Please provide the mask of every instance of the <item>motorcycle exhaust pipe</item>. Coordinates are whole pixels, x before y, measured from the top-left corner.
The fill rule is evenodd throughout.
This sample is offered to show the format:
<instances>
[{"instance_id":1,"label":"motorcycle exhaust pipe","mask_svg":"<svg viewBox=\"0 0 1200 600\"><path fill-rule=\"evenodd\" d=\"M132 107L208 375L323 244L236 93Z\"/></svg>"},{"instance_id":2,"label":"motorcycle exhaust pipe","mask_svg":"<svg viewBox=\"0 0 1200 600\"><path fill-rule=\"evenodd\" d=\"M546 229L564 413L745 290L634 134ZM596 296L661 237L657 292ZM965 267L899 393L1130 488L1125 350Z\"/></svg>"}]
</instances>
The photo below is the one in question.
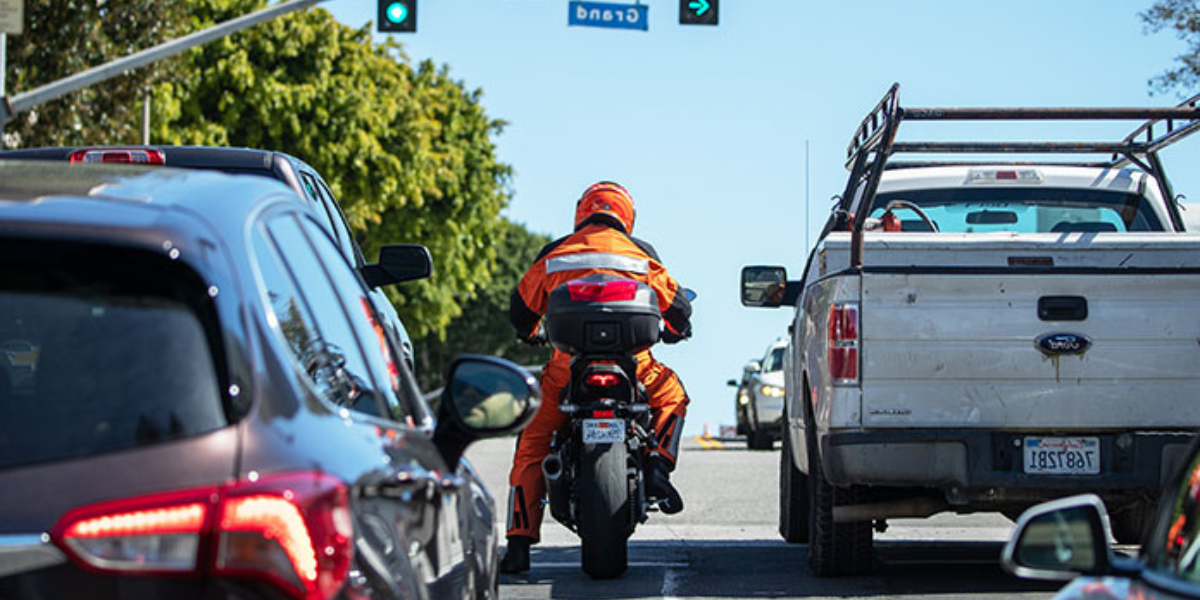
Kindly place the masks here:
<instances>
[{"instance_id":1,"label":"motorcycle exhaust pipe","mask_svg":"<svg viewBox=\"0 0 1200 600\"><path fill-rule=\"evenodd\" d=\"M561 476L563 472L563 465L561 457L558 453L553 453L546 456L541 463L542 472L547 482L552 482L558 480Z\"/></svg>"},{"instance_id":2,"label":"motorcycle exhaust pipe","mask_svg":"<svg viewBox=\"0 0 1200 600\"><path fill-rule=\"evenodd\" d=\"M542 462L542 469L547 485L547 495L550 511L553 518L561 523L570 525L572 521L570 506L570 492L568 479L564 476L564 467L561 455L557 453L551 453Z\"/></svg>"}]
</instances>

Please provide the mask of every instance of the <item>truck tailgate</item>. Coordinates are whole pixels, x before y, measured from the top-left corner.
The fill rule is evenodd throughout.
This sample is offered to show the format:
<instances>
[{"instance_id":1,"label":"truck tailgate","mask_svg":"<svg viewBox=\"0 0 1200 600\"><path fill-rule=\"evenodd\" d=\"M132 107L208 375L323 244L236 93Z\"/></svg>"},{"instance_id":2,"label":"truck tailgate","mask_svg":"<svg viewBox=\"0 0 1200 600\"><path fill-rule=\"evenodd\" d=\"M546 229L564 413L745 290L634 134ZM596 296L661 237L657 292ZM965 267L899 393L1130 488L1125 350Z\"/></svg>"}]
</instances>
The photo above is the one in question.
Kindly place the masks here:
<instances>
[{"instance_id":1,"label":"truck tailgate","mask_svg":"<svg viewBox=\"0 0 1200 600\"><path fill-rule=\"evenodd\" d=\"M862 420L867 427L961 427L1056 431L1138 428L1176 429L1200 425L1200 237L1175 234L1004 234L996 236L902 236L867 238L863 255L861 329L862 351ZM1077 355L1048 355L1039 348L1038 339L1052 334L1073 334L1091 341L1086 351ZM1065 296L1072 305L1086 303L1087 316L1039 313L1040 299Z\"/></svg>"}]
</instances>

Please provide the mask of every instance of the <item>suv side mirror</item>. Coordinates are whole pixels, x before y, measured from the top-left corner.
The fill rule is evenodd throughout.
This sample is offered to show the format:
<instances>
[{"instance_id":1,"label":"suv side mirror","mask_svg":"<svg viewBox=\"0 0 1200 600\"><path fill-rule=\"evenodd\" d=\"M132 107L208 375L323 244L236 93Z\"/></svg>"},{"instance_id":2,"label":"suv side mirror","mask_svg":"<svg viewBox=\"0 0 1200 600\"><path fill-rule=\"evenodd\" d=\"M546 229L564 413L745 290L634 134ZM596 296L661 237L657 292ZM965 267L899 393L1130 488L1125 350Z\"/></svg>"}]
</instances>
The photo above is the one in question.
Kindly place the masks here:
<instances>
[{"instance_id":1,"label":"suv side mirror","mask_svg":"<svg viewBox=\"0 0 1200 600\"><path fill-rule=\"evenodd\" d=\"M455 465L468 445L478 439L502 435L519 431L532 419L541 403L541 391L537 378L525 369L506 360L494 357L465 355L457 359L451 366L443 392L439 408L439 423L433 439L448 464Z\"/></svg>"},{"instance_id":2,"label":"suv side mirror","mask_svg":"<svg viewBox=\"0 0 1200 600\"><path fill-rule=\"evenodd\" d=\"M1103 575L1111 573L1112 550L1108 540L1110 536L1107 514L1102 500L1094 494L1084 494L1040 504L1029 509L1021 515L1013 532L1002 553L1002 566L1011 573L1022 578L1049 580L1068 580L1080 575Z\"/></svg>"},{"instance_id":3,"label":"suv side mirror","mask_svg":"<svg viewBox=\"0 0 1200 600\"><path fill-rule=\"evenodd\" d=\"M743 369L746 374L750 374L757 373L761 372L761 361L757 359L753 359L755 360L748 361L746 365L744 365Z\"/></svg>"},{"instance_id":4,"label":"suv side mirror","mask_svg":"<svg viewBox=\"0 0 1200 600\"><path fill-rule=\"evenodd\" d=\"M379 262L362 266L361 272L367 284L373 288L431 277L433 266L431 254L425 246L416 244L395 244L383 246L379 253Z\"/></svg>"},{"instance_id":5,"label":"suv side mirror","mask_svg":"<svg viewBox=\"0 0 1200 600\"><path fill-rule=\"evenodd\" d=\"M742 268L741 279L741 301L744 306L774 308L783 304L787 286L787 277L786 268L779 266L747 266Z\"/></svg>"}]
</instances>

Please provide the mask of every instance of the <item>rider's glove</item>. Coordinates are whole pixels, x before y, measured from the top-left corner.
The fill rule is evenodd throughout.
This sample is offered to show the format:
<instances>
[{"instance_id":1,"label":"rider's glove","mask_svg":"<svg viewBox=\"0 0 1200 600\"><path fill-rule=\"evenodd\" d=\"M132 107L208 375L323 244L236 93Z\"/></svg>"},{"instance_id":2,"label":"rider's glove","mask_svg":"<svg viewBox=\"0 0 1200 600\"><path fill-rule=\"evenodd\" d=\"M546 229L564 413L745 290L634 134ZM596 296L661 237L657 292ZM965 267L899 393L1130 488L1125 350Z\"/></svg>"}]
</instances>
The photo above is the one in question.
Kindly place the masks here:
<instances>
[{"instance_id":1,"label":"rider's glove","mask_svg":"<svg viewBox=\"0 0 1200 600\"><path fill-rule=\"evenodd\" d=\"M682 334L677 334L668 327L664 328L660 336L661 341L667 344L674 344L687 339L691 337L691 333L690 329Z\"/></svg>"}]
</instances>

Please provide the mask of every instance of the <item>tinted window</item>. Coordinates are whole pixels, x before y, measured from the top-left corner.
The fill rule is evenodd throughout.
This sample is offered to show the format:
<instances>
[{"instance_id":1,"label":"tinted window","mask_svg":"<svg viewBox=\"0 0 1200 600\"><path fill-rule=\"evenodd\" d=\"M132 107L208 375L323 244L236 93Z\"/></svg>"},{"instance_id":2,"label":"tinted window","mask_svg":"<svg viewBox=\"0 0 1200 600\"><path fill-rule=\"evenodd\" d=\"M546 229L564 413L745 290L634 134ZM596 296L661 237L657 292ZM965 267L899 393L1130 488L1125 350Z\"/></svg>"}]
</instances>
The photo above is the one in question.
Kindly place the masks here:
<instances>
[{"instance_id":1,"label":"tinted window","mask_svg":"<svg viewBox=\"0 0 1200 600\"><path fill-rule=\"evenodd\" d=\"M299 368L322 396L332 403L346 406L356 411L377 416L382 414L372 390L371 379L355 339L349 332L336 304L330 306L328 281L315 261L304 237L299 237L293 216L282 216L271 221L270 228L278 246L266 237L261 230L256 230L253 241L254 250L273 318ZM288 260L283 260L276 248L283 248ZM299 284L304 281L303 295Z\"/></svg>"},{"instance_id":2,"label":"tinted window","mask_svg":"<svg viewBox=\"0 0 1200 600\"><path fill-rule=\"evenodd\" d=\"M302 187L304 188L306 198L311 204L310 206L323 226L327 228L331 235L336 235L336 231L333 223L333 216L329 212L325 202L322 201L317 183L315 179L310 173L303 171L298 171Z\"/></svg>"},{"instance_id":3,"label":"tinted window","mask_svg":"<svg viewBox=\"0 0 1200 600\"><path fill-rule=\"evenodd\" d=\"M216 430L228 424L222 401L221 381L213 348L221 348L205 284L191 271L156 254L79 245L0 242L0 469L55 459L87 456L174 440Z\"/></svg>"},{"instance_id":4,"label":"tinted window","mask_svg":"<svg viewBox=\"0 0 1200 600\"><path fill-rule=\"evenodd\" d=\"M350 263L356 267L364 264L362 254L349 229L339 205L322 179L317 178L318 187L330 213L335 229L335 236L342 252Z\"/></svg>"},{"instance_id":5,"label":"tinted window","mask_svg":"<svg viewBox=\"0 0 1200 600\"><path fill-rule=\"evenodd\" d=\"M1109 191L1065 188L993 188L981 187L920 190L879 194L875 199L870 217L881 217L888 203L894 200L903 200L914 203L938 226L939 231L961 233L1007 231L1012 232L1096 232L1163 231L1163 227L1148 201L1140 195ZM895 214L901 219L902 229L910 231L929 231L928 226L910 209L895 209Z\"/></svg>"},{"instance_id":6,"label":"tinted window","mask_svg":"<svg viewBox=\"0 0 1200 600\"><path fill-rule=\"evenodd\" d=\"M368 298L365 286L342 258L326 234L310 221L304 221L305 228L321 260L325 263L333 284L333 288L341 296L344 309L349 317L355 332L364 343L365 354L373 369L387 378L387 389L384 394L393 418L411 425L413 412L407 398L402 393L400 366L401 362L391 345L377 314Z\"/></svg>"}]
</instances>

